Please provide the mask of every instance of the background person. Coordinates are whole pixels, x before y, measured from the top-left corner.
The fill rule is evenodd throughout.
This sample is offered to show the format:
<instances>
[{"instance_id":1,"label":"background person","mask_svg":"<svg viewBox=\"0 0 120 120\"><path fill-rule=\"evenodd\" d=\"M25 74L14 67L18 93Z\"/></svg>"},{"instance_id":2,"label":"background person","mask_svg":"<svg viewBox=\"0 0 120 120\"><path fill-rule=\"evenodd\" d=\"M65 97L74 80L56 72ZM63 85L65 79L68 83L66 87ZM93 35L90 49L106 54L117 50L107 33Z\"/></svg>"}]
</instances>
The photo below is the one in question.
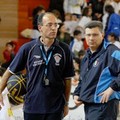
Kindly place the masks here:
<instances>
[{"instance_id":1,"label":"background person","mask_svg":"<svg viewBox=\"0 0 120 120\"><path fill-rule=\"evenodd\" d=\"M120 43L119 39L114 33L110 33L108 36L108 41L109 41L120 49Z\"/></svg>"},{"instance_id":2,"label":"background person","mask_svg":"<svg viewBox=\"0 0 120 120\"><path fill-rule=\"evenodd\" d=\"M74 57L78 57L78 54L80 50L84 50L84 48L82 38L82 32L78 30L75 30L73 34L74 35L73 39L70 43L70 48L72 52Z\"/></svg>"},{"instance_id":3,"label":"background person","mask_svg":"<svg viewBox=\"0 0 120 120\"><path fill-rule=\"evenodd\" d=\"M32 40L40 37L40 33L38 29L37 20L39 15L43 13L45 13L45 8L42 6L37 6L37 7L33 9L32 15L33 19L32 17L33 30L32 30L30 38L32 38Z\"/></svg>"},{"instance_id":4,"label":"background person","mask_svg":"<svg viewBox=\"0 0 120 120\"><path fill-rule=\"evenodd\" d=\"M106 5L105 8L105 10L108 15L106 23L105 33L106 39L110 33L114 33L119 39L120 37L120 15L114 12L114 9L112 5Z\"/></svg>"},{"instance_id":5,"label":"background person","mask_svg":"<svg viewBox=\"0 0 120 120\"><path fill-rule=\"evenodd\" d=\"M5 60L5 62L0 66L2 67L6 69L7 69L7 68L10 64L14 58L15 56L15 51L14 50L15 46L13 42L7 42L5 48L5 50L3 52L3 56Z\"/></svg>"},{"instance_id":6,"label":"background person","mask_svg":"<svg viewBox=\"0 0 120 120\"><path fill-rule=\"evenodd\" d=\"M57 35L58 40L62 41L63 42L64 42L69 45L71 41L72 38L71 37L69 33L68 33L64 23L60 23L59 26L60 24Z\"/></svg>"}]
</instances>

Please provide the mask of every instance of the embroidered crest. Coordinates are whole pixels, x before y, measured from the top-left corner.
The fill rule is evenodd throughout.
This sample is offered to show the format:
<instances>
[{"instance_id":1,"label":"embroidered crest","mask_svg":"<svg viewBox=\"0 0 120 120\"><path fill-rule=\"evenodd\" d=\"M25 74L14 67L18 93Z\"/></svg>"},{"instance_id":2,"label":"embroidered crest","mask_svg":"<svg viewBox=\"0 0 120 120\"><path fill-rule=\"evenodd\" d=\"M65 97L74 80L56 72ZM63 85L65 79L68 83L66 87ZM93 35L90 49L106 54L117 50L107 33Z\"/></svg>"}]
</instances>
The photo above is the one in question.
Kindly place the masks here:
<instances>
[{"instance_id":1,"label":"embroidered crest","mask_svg":"<svg viewBox=\"0 0 120 120\"><path fill-rule=\"evenodd\" d=\"M93 64L93 67L97 67L99 64L98 58Z\"/></svg>"},{"instance_id":2,"label":"embroidered crest","mask_svg":"<svg viewBox=\"0 0 120 120\"><path fill-rule=\"evenodd\" d=\"M58 66L62 57L61 54L57 53L54 55L55 62L56 63L54 64Z\"/></svg>"}]
</instances>

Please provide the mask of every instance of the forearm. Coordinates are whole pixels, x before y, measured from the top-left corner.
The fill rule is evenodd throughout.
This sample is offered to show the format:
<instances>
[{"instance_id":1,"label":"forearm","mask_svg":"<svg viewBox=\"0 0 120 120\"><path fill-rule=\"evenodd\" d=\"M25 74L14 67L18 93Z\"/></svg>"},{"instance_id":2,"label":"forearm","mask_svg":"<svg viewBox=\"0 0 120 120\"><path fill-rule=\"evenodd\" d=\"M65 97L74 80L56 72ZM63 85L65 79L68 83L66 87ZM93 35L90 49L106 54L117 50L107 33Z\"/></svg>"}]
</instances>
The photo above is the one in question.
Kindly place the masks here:
<instances>
[{"instance_id":1,"label":"forearm","mask_svg":"<svg viewBox=\"0 0 120 120\"><path fill-rule=\"evenodd\" d=\"M5 88L7 84L7 82L9 78L12 74L10 73L8 69L7 69L3 75L0 82L0 95L2 93Z\"/></svg>"},{"instance_id":2,"label":"forearm","mask_svg":"<svg viewBox=\"0 0 120 120\"><path fill-rule=\"evenodd\" d=\"M111 82L110 87L115 91L120 91L120 77L119 77L115 79Z\"/></svg>"},{"instance_id":3,"label":"forearm","mask_svg":"<svg viewBox=\"0 0 120 120\"><path fill-rule=\"evenodd\" d=\"M65 93L66 105L69 101L69 100L71 89L71 78L63 80L65 81L65 92L64 95Z\"/></svg>"}]
</instances>

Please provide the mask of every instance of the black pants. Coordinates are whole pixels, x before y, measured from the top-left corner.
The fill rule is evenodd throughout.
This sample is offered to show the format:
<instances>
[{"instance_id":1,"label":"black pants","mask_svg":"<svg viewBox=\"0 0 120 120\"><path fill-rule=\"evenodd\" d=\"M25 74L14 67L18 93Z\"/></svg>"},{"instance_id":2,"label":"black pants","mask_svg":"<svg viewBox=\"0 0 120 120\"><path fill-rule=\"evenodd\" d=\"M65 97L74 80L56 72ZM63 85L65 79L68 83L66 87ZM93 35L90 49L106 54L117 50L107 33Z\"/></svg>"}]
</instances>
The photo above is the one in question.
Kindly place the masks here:
<instances>
[{"instance_id":1,"label":"black pants","mask_svg":"<svg viewBox=\"0 0 120 120\"><path fill-rule=\"evenodd\" d=\"M25 113L24 111L24 120L62 120L63 116L63 112L54 113L46 114L39 114Z\"/></svg>"},{"instance_id":2,"label":"black pants","mask_svg":"<svg viewBox=\"0 0 120 120\"><path fill-rule=\"evenodd\" d=\"M85 110L85 120L117 120L118 111L119 107L119 101L117 100L112 100L107 103L103 104L91 104L85 103L85 108L84 106Z\"/></svg>"}]
</instances>

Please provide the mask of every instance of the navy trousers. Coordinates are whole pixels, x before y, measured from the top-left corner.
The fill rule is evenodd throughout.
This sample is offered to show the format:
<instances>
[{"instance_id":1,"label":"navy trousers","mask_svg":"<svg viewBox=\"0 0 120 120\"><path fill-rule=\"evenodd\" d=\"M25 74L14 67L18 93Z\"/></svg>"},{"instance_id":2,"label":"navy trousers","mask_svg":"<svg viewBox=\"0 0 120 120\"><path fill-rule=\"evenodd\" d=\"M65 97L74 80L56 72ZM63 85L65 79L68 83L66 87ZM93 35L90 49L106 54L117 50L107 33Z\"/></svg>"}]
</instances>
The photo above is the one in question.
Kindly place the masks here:
<instances>
[{"instance_id":1,"label":"navy trousers","mask_svg":"<svg viewBox=\"0 0 120 120\"><path fill-rule=\"evenodd\" d=\"M63 112L54 113L44 114L40 114L26 113L24 111L24 120L62 120L63 116Z\"/></svg>"},{"instance_id":2,"label":"navy trousers","mask_svg":"<svg viewBox=\"0 0 120 120\"><path fill-rule=\"evenodd\" d=\"M102 104L101 102L101 104L97 104L93 103L94 104L90 103L92 104L88 103L85 103L84 110L85 108L85 120L117 120L117 116L119 111L118 108L119 110L119 101L117 100L112 100L107 103Z\"/></svg>"}]
</instances>

